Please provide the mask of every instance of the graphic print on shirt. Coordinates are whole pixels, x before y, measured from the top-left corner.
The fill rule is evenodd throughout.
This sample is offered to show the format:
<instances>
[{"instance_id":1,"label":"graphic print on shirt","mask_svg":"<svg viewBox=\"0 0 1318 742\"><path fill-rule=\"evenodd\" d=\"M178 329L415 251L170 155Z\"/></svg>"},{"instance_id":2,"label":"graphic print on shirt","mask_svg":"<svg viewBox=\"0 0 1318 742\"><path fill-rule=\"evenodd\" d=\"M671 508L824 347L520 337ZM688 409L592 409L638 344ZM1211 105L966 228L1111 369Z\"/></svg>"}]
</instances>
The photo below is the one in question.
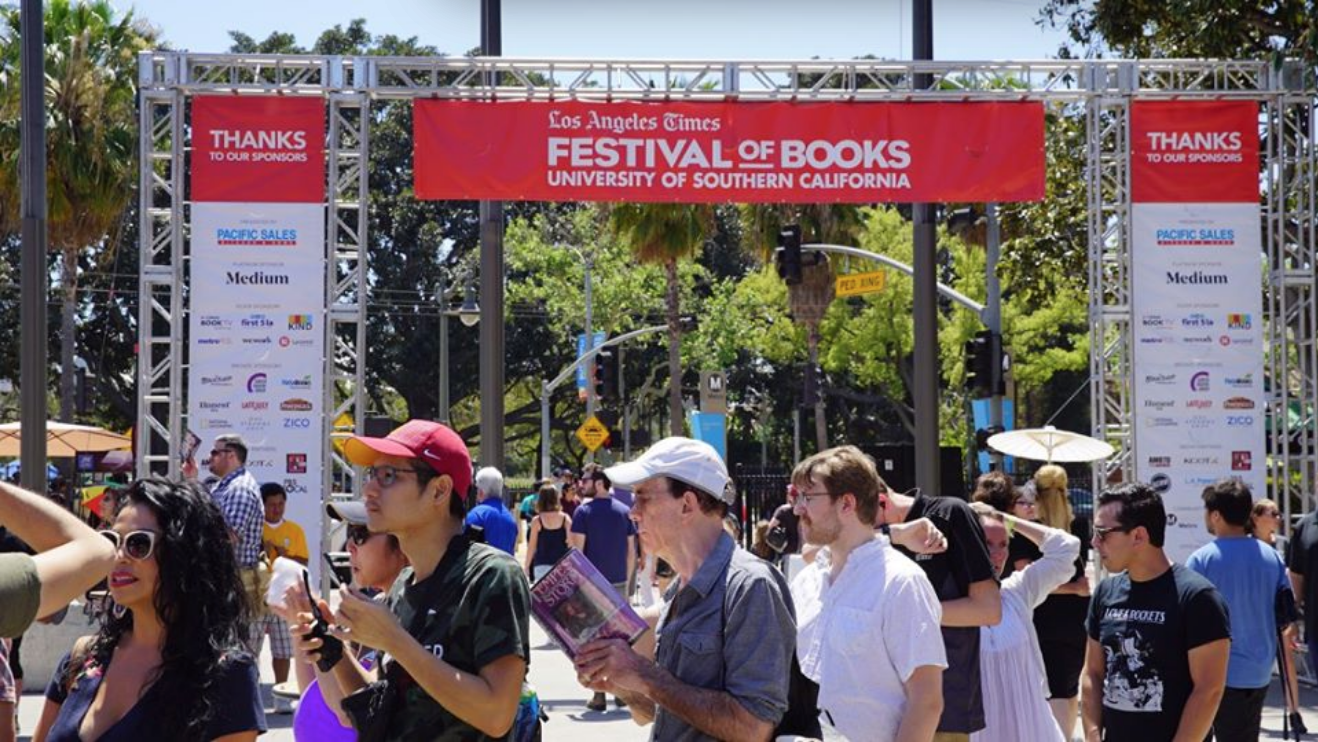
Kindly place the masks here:
<instances>
[{"instance_id":1,"label":"graphic print on shirt","mask_svg":"<svg viewBox=\"0 0 1318 742\"><path fill-rule=\"evenodd\" d=\"M1137 628L1140 623L1162 625L1165 621L1165 614L1161 611L1133 610L1122 608L1107 608L1105 621L1125 622L1126 628L1105 641L1106 675L1104 683L1104 706L1115 710L1150 713L1162 711L1165 692L1164 681L1156 666L1148 661L1154 650L1153 643Z\"/></svg>"}]
</instances>

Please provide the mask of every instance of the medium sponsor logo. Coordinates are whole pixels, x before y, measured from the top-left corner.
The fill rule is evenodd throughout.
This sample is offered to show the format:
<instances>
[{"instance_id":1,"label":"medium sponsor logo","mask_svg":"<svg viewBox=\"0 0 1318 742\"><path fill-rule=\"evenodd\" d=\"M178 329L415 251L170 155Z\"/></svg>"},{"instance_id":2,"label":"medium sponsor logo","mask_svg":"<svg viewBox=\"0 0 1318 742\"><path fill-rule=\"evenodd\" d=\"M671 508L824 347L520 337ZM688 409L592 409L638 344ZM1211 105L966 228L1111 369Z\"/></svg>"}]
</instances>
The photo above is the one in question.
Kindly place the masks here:
<instances>
[{"instance_id":1,"label":"medium sponsor logo","mask_svg":"<svg viewBox=\"0 0 1318 742\"><path fill-rule=\"evenodd\" d=\"M1190 382L1190 390L1197 392L1206 392L1210 390L1211 382L1209 371L1200 371L1191 376Z\"/></svg>"},{"instance_id":2,"label":"medium sponsor logo","mask_svg":"<svg viewBox=\"0 0 1318 742\"><path fill-rule=\"evenodd\" d=\"M1173 285L1230 285L1229 277L1225 274L1213 274L1197 270L1189 273L1178 271L1167 271L1165 275L1165 283Z\"/></svg>"},{"instance_id":3,"label":"medium sponsor logo","mask_svg":"<svg viewBox=\"0 0 1318 742\"><path fill-rule=\"evenodd\" d=\"M308 412L312 410L313 406L309 401L299 398L292 398L286 400L280 404L280 410L287 412Z\"/></svg>"},{"instance_id":4,"label":"medium sponsor logo","mask_svg":"<svg viewBox=\"0 0 1318 742\"><path fill-rule=\"evenodd\" d=\"M1217 421L1215 418L1204 415L1194 415L1184 420L1186 427L1197 430L1204 430L1216 427Z\"/></svg>"},{"instance_id":5,"label":"medium sponsor logo","mask_svg":"<svg viewBox=\"0 0 1318 742\"><path fill-rule=\"evenodd\" d=\"M288 316L287 329L291 331L309 331L313 329L313 320L312 315L306 314L292 314Z\"/></svg>"},{"instance_id":6,"label":"medium sponsor logo","mask_svg":"<svg viewBox=\"0 0 1318 742\"><path fill-rule=\"evenodd\" d=\"M1189 328L1212 328L1215 324L1214 320L1202 313L1194 313L1181 319L1181 326Z\"/></svg>"},{"instance_id":7,"label":"medium sponsor logo","mask_svg":"<svg viewBox=\"0 0 1318 742\"><path fill-rule=\"evenodd\" d=\"M1232 451L1231 456L1231 469L1234 471L1247 471L1252 470L1252 451L1244 450L1246 451Z\"/></svg>"},{"instance_id":8,"label":"medium sponsor logo","mask_svg":"<svg viewBox=\"0 0 1318 742\"><path fill-rule=\"evenodd\" d=\"M1223 379L1223 383L1232 388L1252 388L1254 383L1252 377L1252 373L1248 373L1241 376L1233 377L1227 377Z\"/></svg>"},{"instance_id":9,"label":"medium sponsor logo","mask_svg":"<svg viewBox=\"0 0 1318 742\"><path fill-rule=\"evenodd\" d=\"M248 469L266 469L274 467L274 461L270 459L258 458L248 460L245 465Z\"/></svg>"},{"instance_id":10,"label":"medium sponsor logo","mask_svg":"<svg viewBox=\"0 0 1318 742\"><path fill-rule=\"evenodd\" d=\"M1193 475L1182 478L1182 484L1192 487L1205 487L1214 484L1217 480L1217 476L1199 475Z\"/></svg>"},{"instance_id":11,"label":"medium sponsor logo","mask_svg":"<svg viewBox=\"0 0 1318 742\"><path fill-rule=\"evenodd\" d=\"M288 453L286 456L286 473L291 474L306 474L308 470L308 456L304 453Z\"/></svg>"},{"instance_id":12,"label":"medium sponsor logo","mask_svg":"<svg viewBox=\"0 0 1318 742\"><path fill-rule=\"evenodd\" d=\"M1254 409L1255 405L1254 401L1248 398L1239 396L1235 396L1229 398L1223 402L1223 409L1240 410Z\"/></svg>"},{"instance_id":13,"label":"medium sponsor logo","mask_svg":"<svg viewBox=\"0 0 1318 742\"><path fill-rule=\"evenodd\" d=\"M1228 330L1247 330L1252 329L1252 315L1244 313L1231 313L1227 315L1227 326Z\"/></svg>"},{"instance_id":14,"label":"medium sponsor logo","mask_svg":"<svg viewBox=\"0 0 1318 742\"><path fill-rule=\"evenodd\" d=\"M286 274L269 273L262 271L245 272L241 271L227 271L226 276L226 285L281 286L290 285L290 277Z\"/></svg>"}]
</instances>

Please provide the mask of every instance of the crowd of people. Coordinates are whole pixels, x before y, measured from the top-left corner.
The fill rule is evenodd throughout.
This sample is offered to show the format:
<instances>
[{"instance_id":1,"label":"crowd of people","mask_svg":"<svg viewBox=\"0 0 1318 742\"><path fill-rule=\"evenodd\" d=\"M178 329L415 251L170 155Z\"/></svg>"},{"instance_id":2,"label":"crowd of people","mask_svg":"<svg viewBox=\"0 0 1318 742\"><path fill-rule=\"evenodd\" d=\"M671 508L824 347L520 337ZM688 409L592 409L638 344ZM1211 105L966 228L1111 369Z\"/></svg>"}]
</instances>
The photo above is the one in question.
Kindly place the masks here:
<instances>
[{"instance_id":1,"label":"crowd of people","mask_svg":"<svg viewBox=\"0 0 1318 742\"><path fill-rule=\"evenodd\" d=\"M610 697L658 740L821 738L834 733L853 740L1068 741L1079 727L1086 740L1256 740L1274 665L1285 671L1289 723L1303 733L1294 680L1300 615L1313 646L1318 574L1318 514L1307 515L1284 540L1277 506L1232 477L1204 488L1204 523L1214 538L1179 565L1164 552L1168 515L1156 490L1137 482L1102 491L1091 511L1072 504L1064 469L1043 465L1023 487L999 471L980 476L970 501L890 490L869 456L851 445L821 451L794 466L784 504L755 529L755 549L740 547L736 491L720 456L708 444L678 436L659 441L630 463L557 471L520 502L509 501L500 471L474 468L465 442L446 425L414 419L383 437L352 437L343 452L366 476L361 501L329 503L325 514L343 525L351 580L331 602L296 582L277 596L270 588L271 563L310 564L306 533L284 517L288 494L276 484L260 485L246 468L247 446L239 436L218 436L207 460L209 483L190 465L183 480L141 479L115 492L99 534L46 498L0 483L0 522L34 553L0 553L0 637L18 637L35 618L55 613L103 579L109 598L96 631L70 647L49 684L35 740L251 740L267 729L255 661L269 637L276 681L300 689L294 728L300 740L536 739L540 711L526 684L530 658L531 587L572 549L579 550L622 597L633 599L651 629L635 641L596 638L572 659L590 710L604 711ZM0 663L0 740L16 699L7 664ZM1090 547L1108 576L1097 582Z\"/></svg>"}]
</instances>

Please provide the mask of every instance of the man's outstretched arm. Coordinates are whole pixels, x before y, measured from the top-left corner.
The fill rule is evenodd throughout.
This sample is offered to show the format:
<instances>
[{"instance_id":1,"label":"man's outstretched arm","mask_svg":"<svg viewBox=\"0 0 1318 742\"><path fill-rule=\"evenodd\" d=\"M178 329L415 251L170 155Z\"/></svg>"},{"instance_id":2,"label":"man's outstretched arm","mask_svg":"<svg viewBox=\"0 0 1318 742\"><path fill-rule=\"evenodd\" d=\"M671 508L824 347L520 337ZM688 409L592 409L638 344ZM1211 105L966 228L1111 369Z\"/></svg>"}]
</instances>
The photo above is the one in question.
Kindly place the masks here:
<instances>
[{"instance_id":1,"label":"man's outstretched arm","mask_svg":"<svg viewBox=\"0 0 1318 742\"><path fill-rule=\"evenodd\" d=\"M110 543L68 511L44 497L0 481L0 523L38 552L33 559L40 584L40 602L36 615L43 616L56 612L106 576L112 566L115 554ZM10 601L0 601L0 612L7 609Z\"/></svg>"}]
</instances>

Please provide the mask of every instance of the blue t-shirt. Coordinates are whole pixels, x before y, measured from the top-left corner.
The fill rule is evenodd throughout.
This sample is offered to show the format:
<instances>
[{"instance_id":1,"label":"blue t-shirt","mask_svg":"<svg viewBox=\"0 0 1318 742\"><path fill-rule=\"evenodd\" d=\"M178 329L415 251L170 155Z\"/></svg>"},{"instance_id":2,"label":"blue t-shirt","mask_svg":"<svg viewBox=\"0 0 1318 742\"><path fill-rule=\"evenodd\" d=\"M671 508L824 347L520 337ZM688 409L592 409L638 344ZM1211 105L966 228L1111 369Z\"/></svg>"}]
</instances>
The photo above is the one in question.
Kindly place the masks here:
<instances>
[{"instance_id":1,"label":"blue t-shirt","mask_svg":"<svg viewBox=\"0 0 1318 742\"><path fill-rule=\"evenodd\" d=\"M210 690L213 714L206 729L205 740L212 740L226 735L253 730L264 733L267 729L256 666L247 656L238 656L228 662ZM61 706L47 738L48 742L80 742L79 732L82 721L96 695L105 672L81 672L67 693L65 687L66 668L70 658L67 653L58 665L46 692L46 698ZM155 726L161 714L161 701L156 683L145 692L124 716L102 733L97 742L131 742L160 738L160 730Z\"/></svg>"},{"instance_id":2,"label":"blue t-shirt","mask_svg":"<svg viewBox=\"0 0 1318 742\"><path fill-rule=\"evenodd\" d=\"M1275 601L1278 590L1289 587L1284 565L1275 550L1271 546L1251 537L1219 538L1201 547L1188 558L1186 566L1208 579L1222 596L1229 610L1232 636L1236 639L1231 645L1226 684L1230 688L1253 689L1269 686L1276 659L1276 642Z\"/></svg>"},{"instance_id":3,"label":"blue t-shirt","mask_svg":"<svg viewBox=\"0 0 1318 742\"><path fill-rule=\"evenodd\" d=\"M630 508L610 496L594 498L578 507L572 518L572 533L586 536L584 554L609 582L616 584L627 581L627 539L636 534L635 525L630 518Z\"/></svg>"},{"instance_id":4,"label":"blue t-shirt","mask_svg":"<svg viewBox=\"0 0 1318 742\"><path fill-rule=\"evenodd\" d=\"M468 526L476 525L484 529L486 543L510 554L514 553L517 534L517 527L515 519L499 497L492 497L478 503L467 515L465 521Z\"/></svg>"}]
</instances>

